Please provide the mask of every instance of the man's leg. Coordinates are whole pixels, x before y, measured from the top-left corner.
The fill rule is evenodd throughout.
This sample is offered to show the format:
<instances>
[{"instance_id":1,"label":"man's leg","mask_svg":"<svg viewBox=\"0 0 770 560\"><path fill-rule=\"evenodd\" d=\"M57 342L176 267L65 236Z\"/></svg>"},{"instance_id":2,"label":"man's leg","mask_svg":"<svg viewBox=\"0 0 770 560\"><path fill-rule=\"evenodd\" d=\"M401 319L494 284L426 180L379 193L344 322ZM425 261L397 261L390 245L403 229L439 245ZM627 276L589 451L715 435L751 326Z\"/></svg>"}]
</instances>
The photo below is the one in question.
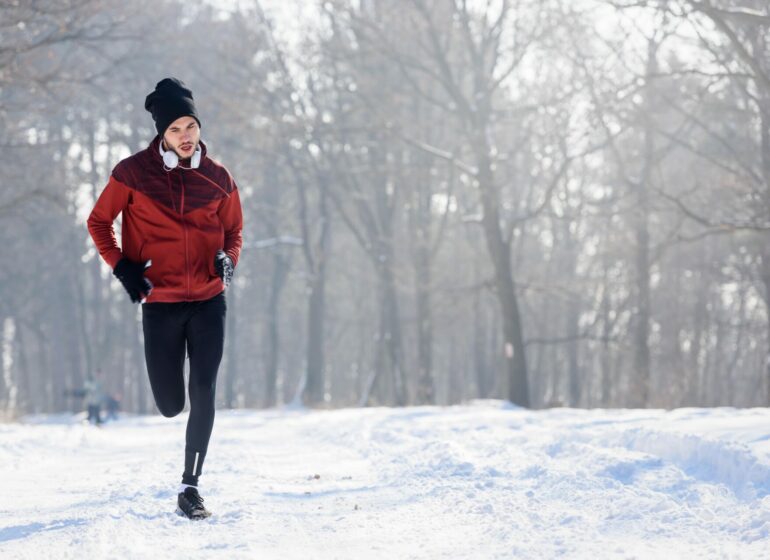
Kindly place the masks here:
<instances>
[{"instance_id":1,"label":"man's leg","mask_svg":"<svg viewBox=\"0 0 770 560\"><path fill-rule=\"evenodd\" d=\"M184 382L184 368L185 350L184 309L180 304L170 303L145 303L142 307L142 314L146 363L152 390L157 407L164 416L172 417L181 412L185 405Z\"/></svg>"},{"instance_id":2,"label":"man's leg","mask_svg":"<svg viewBox=\"0 0 770 560\"><path fill-rule=\"evenodd\" d=\"M215 411L215 394L217 374L223 353L224 341L226 306L224 292L209 300L198 303L186 326L186 333L190 363L190 378L189 382L190 410L186 433L185 466L182 483L197 486L213 426Z\"/></svg>"}]
</instances>

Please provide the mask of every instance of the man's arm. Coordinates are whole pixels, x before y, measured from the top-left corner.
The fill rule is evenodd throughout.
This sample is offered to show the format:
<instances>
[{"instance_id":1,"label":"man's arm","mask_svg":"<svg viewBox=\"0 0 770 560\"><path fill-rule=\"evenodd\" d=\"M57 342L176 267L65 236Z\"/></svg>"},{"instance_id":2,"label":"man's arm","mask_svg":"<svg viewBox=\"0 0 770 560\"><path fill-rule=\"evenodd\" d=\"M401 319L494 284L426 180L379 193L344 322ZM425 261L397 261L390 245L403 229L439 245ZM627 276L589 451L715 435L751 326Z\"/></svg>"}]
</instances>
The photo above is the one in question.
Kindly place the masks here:
<instances>
[{"instance_id":1,"label":"man's arm","mask_svg":"<svg viewBox=\"0 0 770 560\"><path fill-rule=\"evenodd\" d=\"M123 256L116 240L113 223L118 214L127 207L130 197L130 189L125 185L111 176L108 183L99 197L87 221L88 230L101 256L113 270Z\"/></svg>"},{"instance_id":2,"label":"man's arm","mask_svg":"<svg viewBox=\"0 0 770 560\"><path fill-rule=\"evenodd\" d=\"M225 234L224 249L225 253L229 256L232 261L233 267L237 266L238 261L242 245L242 210L237 187L231 191L230 196L224 199L218 211L218 214L223 225Z\"/></svg>"}]
</instances>

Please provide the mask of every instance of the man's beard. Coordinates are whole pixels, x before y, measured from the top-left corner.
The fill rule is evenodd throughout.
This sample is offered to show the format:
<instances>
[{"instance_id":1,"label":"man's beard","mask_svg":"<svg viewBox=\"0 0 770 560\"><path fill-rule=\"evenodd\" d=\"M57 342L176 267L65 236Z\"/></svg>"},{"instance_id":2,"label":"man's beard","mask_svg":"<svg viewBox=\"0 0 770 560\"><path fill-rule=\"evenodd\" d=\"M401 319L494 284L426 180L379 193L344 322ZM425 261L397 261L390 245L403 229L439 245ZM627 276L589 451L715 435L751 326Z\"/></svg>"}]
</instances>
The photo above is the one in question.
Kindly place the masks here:
<instances>
[{"instance_id":1,"label":"man's beard","mask_svg":"<svg viewBox=\"0 0 770 560\"><path fill-rule=\"evenodd\" d=\"M190 160L192 156L198 148L200 140L193 143L193 149L190 155L185 156L175 147L171 147L171 149L178 157L180 161L185 161ZM168 150L169 145L164 138L163 142Z\"/></svg>"}]
</instances>

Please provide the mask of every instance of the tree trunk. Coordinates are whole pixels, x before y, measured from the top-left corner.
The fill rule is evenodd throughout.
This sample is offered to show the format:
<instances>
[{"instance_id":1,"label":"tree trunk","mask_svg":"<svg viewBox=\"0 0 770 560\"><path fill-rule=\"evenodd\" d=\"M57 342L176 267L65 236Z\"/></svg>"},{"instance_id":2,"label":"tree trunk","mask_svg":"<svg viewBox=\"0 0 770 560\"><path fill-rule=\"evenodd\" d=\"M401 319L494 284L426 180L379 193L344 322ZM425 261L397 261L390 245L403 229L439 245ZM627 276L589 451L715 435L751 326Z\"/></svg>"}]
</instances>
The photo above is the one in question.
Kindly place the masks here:
<instances>
[{"instance_id":1,"label":"tree trunk","mask_svg":"<svg viewBox=\"0 0 770 560\"><path fill-rule=\"evenodd\" d=\"M637 407L647 407L650 396L650 349L649 345L651 313L650 290L649 192L652 176L654 152L653 93L652 81L657 69L656 53L658 45L651 39L648 44L648 55L646 72L645 97L643 112L643 132L644 156L642 176L637 187L637 204L634 215L635 241L635 258L637 305L636 322L634 332L634 359L633 380L630 398L631 405Z\"/></svg>"},{"instance_id":2,"label":"tree trunk","mask_svg":"<svg viewBox=\"0 0 770 560\"><path fill-rule=\"evenodd\" d=\"M134 379L134 383L135 409L138 414L146 414L151 408L148 392L149 379L147 371L144 350L142 325L135 312L128 316L131 320L123 323L127 326L124 329L124 340L133 340L133 346L132 351L128 353L132 358L126 373ZM125 364L125 359L120 361Z\"/></svg>"},{"instance_id":3,"label":"tree trunk","mask_svg":"<svg viewBox=\"0 0 770 560\"><path fill-rule=\"evenodd\" d=\"M701 271L698 275L695 295L692 340L690 349L689 372L687 388L688 401L685 405L694 406L704 406L703 378L702 342L707 332L706 323L708 308L708 291L707 280Z\"/></svg>"},{"instance_id":4,"label":"tree trunk","mask_svg":"<svg viewBox=\"0 0 770 560\"><path fill-rule=\"evenodd\" d=\"M765 190L765 211L770 213L770 91L762 89L760 105L760 122L761 134L760 138L762 173ZM766 238L762 244L762 279L765 289L765 299L767 330L766 350L767 356L765 362L765 372L766 404L770 404L770 244Z\"/></svg>"},{"instance_id":5,"label":"tree trunk","mask_svg":"<svg viewBox=\"0 0 770 560\"><path fill-rule=\"evenodd\" d=\"M266 331L267 341L266 347L267 353L265 367L265 393L263 403L265 407L275 406L276 402L277 378L278 361L280 352L280 340L278 311L282 292L289 267L287 263L287 259L278 252L274 254L269 298L267 308L267 327Z\"/></svg>"},{"instance_id":6,"label":"tree trunk","mask_svg":"<svg viewBox=\"0 0 770 560\"><path fill-rule=\"evenodd\" d=\"M227 291L227 312L226 323L227 327L226 331L227 341L227 366L225 380L225 407L229 409L235 408L237 394L235 390L238 371L238 347L239 331L236 322L236 312L238 300L238 293L233 284L231 284Z\"/></svg>"},{"instance_id":7,"label":"tree trunk","mask_svg":"<svg viewBox=\"0 0 770 560\"><path fill-rule=\"evenodd\" d=\"M487 351L489 335L486 315L483 307L482 290L478 288L474 290L473 299L473 333L474 341L473 345L474 359L474 368L476 379L477 393L479 398L488 398L492 389L489 382L489 371ZM478 285L479 281L478 267L474 266L474 285Z\"/></svg>"},{"instance_id":8,"label":"tree trunk","mask_svg":"<svg viewBox=\"0 0 770 560\"><path fill-rule=\"evenodd\" d=\"M494 267L496 292L500 304L503 323L503 351L505 359L505 375L503 379L503 396L519 406L530 407L530 402L525 351L520 313L511 269L510 246L503 238L500 226L498 191L494 183L487 141L483 134L476 134L475 144L478 169L478 179L483 211L482 223L487 246Z\"/></svg>"},{"instance_id":9,"label":"tree trunk","mask_svg":"<svg viewBox=\"0 0 770 560\"><path fill-rule=\"evenodd\" d=\"M322 177L319 195L319 217L321 230L317 253L312 264L314 268L310 277L309 286L307 348L307 382L305 390L305 399L307 405L316 405L326 402L325 354L324 349L325 334L327 257L329 250L330 218L328 214L326 180Z\"/></svg>"},{"instance_id":10,"label":"tree trunk","mask_svg":"<svg viewBox=\"0 0 770 560\"><path fill-rule=\"evenodd\" d=\"M418 236L418 242L416 268L416 284L415 288L416 296L417 341L418 375L417 404L433 404L435 400L435 391L432 370L432 346L433 332L431 308L431 264L429 252L426 241ZM423 224L424 228L430 224Z\"/></svg>"}]
</instances>

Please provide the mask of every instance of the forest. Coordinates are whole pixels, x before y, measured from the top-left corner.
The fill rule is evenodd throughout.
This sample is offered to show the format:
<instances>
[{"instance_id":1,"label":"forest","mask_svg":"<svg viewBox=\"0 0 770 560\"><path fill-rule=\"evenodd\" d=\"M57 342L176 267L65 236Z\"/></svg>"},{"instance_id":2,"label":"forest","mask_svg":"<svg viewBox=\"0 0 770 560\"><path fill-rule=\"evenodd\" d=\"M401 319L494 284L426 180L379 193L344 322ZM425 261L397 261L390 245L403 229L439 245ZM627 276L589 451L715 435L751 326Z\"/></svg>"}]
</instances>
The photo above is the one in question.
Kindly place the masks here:
<instances>
[{"instance_id":1,"label":"forest","mask_svg":"<svg viewBox=\"0 0 770 560\"><path fill-rule=\"evenodd\" d=\"M157 132L142 102L159 80L174 75L193 90L208 152L232 172L243 204L244 245L227 298L226 346L217 384L218 407L263 408L293 403L311 407L446 405L494 397L524 407L756 407L770 404L770 8L766 0L318 0L185 2L168 0L0 0L0 418L79 410L70 394L99 370L126 412L154 413L144 356L140 307L130 301L89 237L85 221L117 162L149 145Z\"/></svg>"}]
</instances>

